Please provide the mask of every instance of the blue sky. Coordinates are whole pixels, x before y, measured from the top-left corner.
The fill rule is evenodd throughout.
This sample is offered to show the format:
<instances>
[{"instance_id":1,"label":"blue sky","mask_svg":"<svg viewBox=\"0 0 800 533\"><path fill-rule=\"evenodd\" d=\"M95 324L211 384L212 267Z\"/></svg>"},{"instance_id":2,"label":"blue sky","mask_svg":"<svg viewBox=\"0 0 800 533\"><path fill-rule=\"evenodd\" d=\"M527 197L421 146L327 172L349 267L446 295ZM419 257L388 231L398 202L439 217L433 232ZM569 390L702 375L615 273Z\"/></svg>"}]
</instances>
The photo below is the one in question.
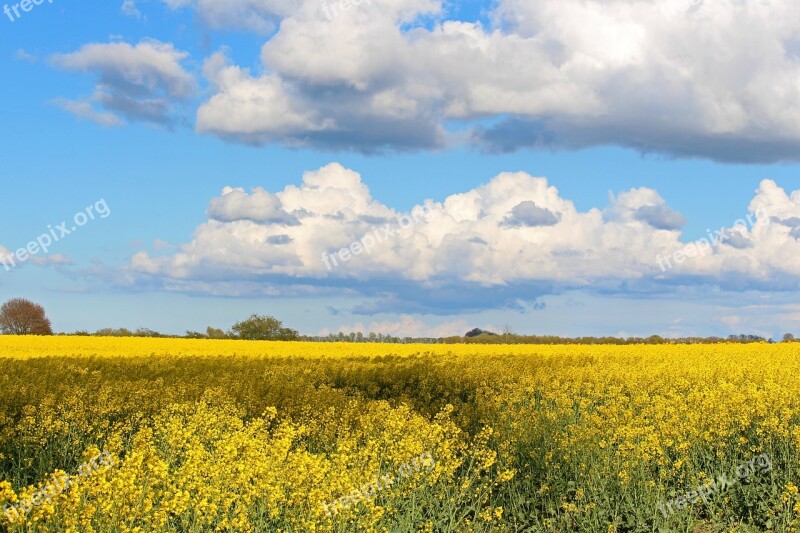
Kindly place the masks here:
<instances>
[{"instance_id":1,"label":"blue sky","mask_svg":"<svg viewBox=\"0 0 800 533\"><path fill-rule=\"evenodd\" d=\"M800 135L794 115L800 116L800 68L795 51L800 28L784 23L798 9L787 2L771 2L767 13L725 1L716 6L661 0L650 10L629 1L604 11L602 2L468 2L455 5L426 0L367 0L328 19L318 3L276 0L120 2L94 5L46 1L15 19L0 18L0 57L6 82L1 89L3 185L0 251L13 254L53 226L103 199L111 210L10 272L0 269L0 298L27 297L46 305L57 330L146 327L176 333L212 325L225 327L254 312L274 314L305 334L354 329L413 335L452 334L475 326L567 335L718 335L756 333L771 336L800 331L798 216ZM334 253L429 201L431 216L367 254L352 258L333 271L326 270L320 256ZM731 232L708 253L663 272L655 263L723 226ZM720 57L713 47L750 27L750 41ZM761 206L771 210L768 219L736 229L736 221ZM596 44L606 31L615 38L602 47Z\"/></svg>"}]
</instances>

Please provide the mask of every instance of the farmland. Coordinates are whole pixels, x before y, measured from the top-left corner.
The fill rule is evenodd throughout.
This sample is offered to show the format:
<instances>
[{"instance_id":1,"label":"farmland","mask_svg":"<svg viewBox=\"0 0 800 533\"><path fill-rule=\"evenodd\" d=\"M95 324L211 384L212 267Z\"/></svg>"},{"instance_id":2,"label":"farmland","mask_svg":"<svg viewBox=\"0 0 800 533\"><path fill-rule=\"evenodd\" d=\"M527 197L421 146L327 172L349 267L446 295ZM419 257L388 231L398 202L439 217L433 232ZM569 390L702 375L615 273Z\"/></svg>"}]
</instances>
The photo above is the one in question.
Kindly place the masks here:
<instances>
[{"instance_id":1,"label":"farmland","mask_svg":"<svg viewBox=\"0 0 800 533\"><path fill-rule=\"evenodd\" d=\"M439 345L266 342L120 338L4 336L0 338L0 502L0 527L15 531L591 531L795 530L800 524L800 343L631 346Z\"/></svg>"}]
</instances>

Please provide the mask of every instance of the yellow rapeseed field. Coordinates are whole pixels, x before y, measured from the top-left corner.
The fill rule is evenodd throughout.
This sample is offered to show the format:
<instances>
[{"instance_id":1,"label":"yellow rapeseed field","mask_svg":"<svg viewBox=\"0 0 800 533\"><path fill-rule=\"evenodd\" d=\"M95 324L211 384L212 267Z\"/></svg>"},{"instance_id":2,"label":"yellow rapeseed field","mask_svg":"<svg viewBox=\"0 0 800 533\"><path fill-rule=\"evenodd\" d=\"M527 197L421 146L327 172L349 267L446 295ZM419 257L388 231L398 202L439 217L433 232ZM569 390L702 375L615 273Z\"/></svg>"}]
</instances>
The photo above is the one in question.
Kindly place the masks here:
<instances>
[{"instance_id":1,"label":"yellow rapeseed field","mask_svg":"<svg viewBox=\"0 0 800 533\"><path fill-rule=\"evenodd\" d=\"M613 346L438 345L283 343L199 340L0 336L0 530L94 532L327 531L797 531L800 523L800 344Z\"/></svg>"}]
</instances>

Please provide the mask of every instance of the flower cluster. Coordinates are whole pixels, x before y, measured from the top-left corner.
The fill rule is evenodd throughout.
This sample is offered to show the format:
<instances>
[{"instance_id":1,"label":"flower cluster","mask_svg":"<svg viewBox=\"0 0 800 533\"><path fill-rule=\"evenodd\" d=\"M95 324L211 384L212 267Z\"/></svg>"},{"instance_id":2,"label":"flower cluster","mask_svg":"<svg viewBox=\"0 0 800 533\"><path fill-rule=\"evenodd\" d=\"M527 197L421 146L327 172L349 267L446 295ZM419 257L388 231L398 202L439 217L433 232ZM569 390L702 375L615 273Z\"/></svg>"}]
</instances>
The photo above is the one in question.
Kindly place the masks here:
<instances>
[{"instance_id":1,"label":"flower cluster","mask_svg":"<svg viewBox=\"0 0 800 533\"><path fill-rule=\"evenodd\" d=\"M23 499L14 505L4 504L3 513L10 523L20 522L35 507L45 504L51 504L53 499L58 495L67 491L81 479L87 478L103 467L113 467L115 462L111 454L104 450L102 453L94 457L90 461L79 466L77 470L77 477L59 473L52 475L50 481L45 483L43 487L35 492L29 497Z\"/></svg>"},{"instance_id":2,"label":"flower cluster","mask_svg":"<svg viewBox=\"0 0 800 533\"><path fill-rule=\"evenodd\" d=\"M347 494L335 500L331 504L322 503L322 508L329 517L338 514L339 510L344 510L361 501L370 501L380 492L394 484L396 480L393 476L386 474L376 478L373 482L362 485L359 489L354 489ZM404 478L412 475L418 472L424 467L429 471L435 467L435 462L432 456L428 451L400 466L398 472L400 476Z\"/></svg>"}]
</instances>

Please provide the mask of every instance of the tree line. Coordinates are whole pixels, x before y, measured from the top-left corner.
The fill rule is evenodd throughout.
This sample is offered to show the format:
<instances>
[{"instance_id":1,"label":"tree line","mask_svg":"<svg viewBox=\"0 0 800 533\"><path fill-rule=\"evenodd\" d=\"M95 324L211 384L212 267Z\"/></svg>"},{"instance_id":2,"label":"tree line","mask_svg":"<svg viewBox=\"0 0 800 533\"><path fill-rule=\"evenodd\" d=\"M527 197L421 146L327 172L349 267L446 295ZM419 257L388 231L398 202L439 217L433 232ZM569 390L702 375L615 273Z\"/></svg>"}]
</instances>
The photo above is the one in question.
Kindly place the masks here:
<instances>
[{"instance_id":1,"label":"tree line","mask_svg":"<svg viewBox=\"0 0 800 533\"><path fill-rule=\"evenodd\" d=\"M104 328L91 333L87 331L58 334L72 336L132 337L169 338L262 340L325 342L453 344L459 343L488 344L579 344L586 345L599 344L618 345L641 344L689 344L775 342L762 336L754 335L731 335L727 337L696 337L666 338L656 335L645 337L566 337L547 335L521 335L513 333L508 325L501 334L475 328L460 336L438 337L401 337L371 332L332 333L325 336L302 336L295 330L284 326L281 321L273 316L254 314L248 318L236 323L227 331L209 326L204 332L188 331L182 335L169 335L145 328L130 330L126 328ZM43 307L26 299L17 298L5 302L0 309L0 330L3 334L18 335L53 335L52 325ZM785 333L782 342L799 342L792 333Z\"/></svg>"}]
</instances>

